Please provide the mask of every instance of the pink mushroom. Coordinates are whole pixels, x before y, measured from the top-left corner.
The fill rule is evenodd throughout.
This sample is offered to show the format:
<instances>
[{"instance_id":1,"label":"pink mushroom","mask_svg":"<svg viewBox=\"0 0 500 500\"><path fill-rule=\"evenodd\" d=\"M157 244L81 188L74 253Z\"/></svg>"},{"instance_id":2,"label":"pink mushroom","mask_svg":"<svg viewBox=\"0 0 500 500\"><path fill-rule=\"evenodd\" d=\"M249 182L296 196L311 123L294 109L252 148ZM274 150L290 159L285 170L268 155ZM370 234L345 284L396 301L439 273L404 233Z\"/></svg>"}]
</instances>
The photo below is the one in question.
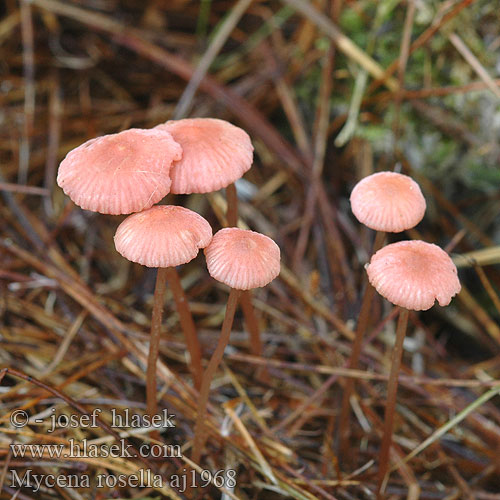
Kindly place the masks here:
<instances>
[{"instance_id":1,"label":"pink mushroom","mask_svg":"<svg viewBox=\"0 0 500 500\"><path fill-rule=\"evenodd\" d=\"M167 131L159 129L146 130L140 129L130 129L119 133L102 136L88 141L68 153L59 166L57 183L72 200L81 208L105 214L128 214L149 208L169 193L171 182L169 173L173 162L182 159L182 148Z\"/></svg>"},{"instance_id":2,"label":"pink mushroom","mask_svg":"<svg viewBox=\"0 0 500 500\"><path fill-rule=\"evenodd\" d=\"M116 250L127 259L145 266L155 268L164 268L173 267L187 263L196 257L200 249L205 248L210 242L212 238L212 231L208 222L202 217L193 211L179 206L167 205L159 205L127 217L118 227L114 238Z\"/></svg>"},{"instance_id":3,"label":"pink mushroom","mask_svg":"<svg viewBox=\"0 0 500 500\"><path fill-rule=\"evenodd\" d=\"M367 176L357 183L351 194L350 200L353 213L359 221L374 230L388 232L401 232L417 225L423 217L426 209L426 203L419 186L414 180L405 175L393 172L384 171Z\"/></svg>"},{"instance_id":4,"label":"pink mushroom","mask_svg":"<svg viewBox=\"0 0 500 500\"><path fill-rule=\"evenodd\" d=\"M174 162L170 175L172 180L171 191L176 194L207 193L224 188L233 183L242 176L251 167L253 159L253 147L247 132L224 120L209 118L189 118L191 119L172 120L158 126L154 130L163 130L169 132L182 147L184 153L181 159Z\"/></svg>"},{"instance_id":5,"label":"pink mushroom","mask_svg":"<svg viewBox=\"0 0 500 500\"><path fill-rule=\"evenodd\" d=\"M448 305L455 294L459 293L461 287L458 279L456 266L448 255L438 246L421 241L403 241L386 246L374 254L366 269L370 282L383 297L401 308L396 333L396 340L392 355L391 369L388 384L384 423L384 431L380 453L378 477L378 498L382 498L389 464L389 455L392 438L399 373L408 318L409 310L426 310L432 307L436 300L443 306Z\"/></svg>"},{"instance_id":6,"label":"pink mushroom","mask_svg":"<svg viewBox=\"0 0 500 500\"><path fill-rule=\"evenodd\" d=\"M127 217L117 229L114 240L117 251L129 260L146 266L158 268L151 325L151 332L147 371L147 408L149 416L157 413L156 367L159 351L160 332L166 279L170 282L186 338L186 342L191 358L191 368L196 387L201 386L201 352L194 326L178 276L175 270L175 266L187 263L196 257L200 249L206 247L212 239L212 230L209 224L203 217L183 207L159 205Z\"/></svg>"},{"instance_id":7,"label":"pink mushroom","mask_svg":"<svg viewBox=\"0 0 500 500\"><path fill-rule=\"evenodd\" d=\"M193 460L196 464L199 461L206 438L205 431L205 416L211 382L222 359L225 348L228 344L237 303L241 291L265 286L278 276L280 269L280 251L275 242L266 236L252 231L235 228L225 228L215 234L210 244L205 249L208 270L213 278L229 286L231 288L224 320L217 346L210 360L204 375L199 397L193 449Z\"/></svg>"},{"instance_id":8,"label":"pink mushroom","mask_svg":"<svg viewBox=\"0 0 500 500\"><path fill-rule=\"evenodd\" d=\"M232 289L247 290L265 286L279 275L280 269L280 249L273 240L257 232L235 228L225 228L217 232L211 244L205 249L208 271L213 278L227 285Z\"/></svg>"},{"instance_id":9,"label":"pink mushroom","mask_svg":"<svg viewBox=\"0 0 500 500\"><path fill-rule=\"evenodd\" d=\"M374 254L366 269L370 283L374 286L378 293L394 304L412 310L426 310L432 307L437 299L439 305L444 306L449 304L453 296L459 292L461 288L457 273L457 268L449 256L439 246L421 241L402 241L384 247Z\"/></svg>"}]
</instances>

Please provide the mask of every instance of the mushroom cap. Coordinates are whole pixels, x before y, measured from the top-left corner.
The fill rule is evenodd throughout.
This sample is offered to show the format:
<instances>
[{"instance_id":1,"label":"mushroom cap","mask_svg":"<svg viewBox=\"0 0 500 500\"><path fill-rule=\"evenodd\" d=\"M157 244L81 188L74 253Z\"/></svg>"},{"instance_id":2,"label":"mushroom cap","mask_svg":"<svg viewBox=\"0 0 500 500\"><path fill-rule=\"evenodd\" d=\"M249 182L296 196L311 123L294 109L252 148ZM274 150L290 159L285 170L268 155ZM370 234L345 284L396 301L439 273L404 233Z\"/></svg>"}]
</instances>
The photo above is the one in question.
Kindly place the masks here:
<instances>
[{"instance_id":1,"label":"mushroom cap","mask_svg":"<svg viewBox=\"0 0 500 500\"><path fill-rule=\"evenodd\" d=\"M155 128L170 132L176 141L182 146L183 152L182 158L174 163L170 174L172 179L171 192L178 194L203 193L215 191L225 187L234 182L250 169L253 159L253 147L249 136L244 130L224 120L208 118L191 118L193 119L171 120Z\"/></svg>"},{"instance_id":2,"label":"mushroom cap","mask_svg":"<svg viewBox=\"0 0 500 500\"><path fill-rule=\"evenodd\" d=\"M182 157L182 148L167 131L158 130L129 129L116 134L112 134L92 139L69 152L59 166L57 183L72 200L81 208L105 214L126 214L147 209L162 199L169 191L171 183L169 174L172 162Z\"/></svg>"},{"instance_id":3,"label":"mushroom cap","mask_svg":"<svg viewBox=\"0 0 500 500\"><path fill-rule=\"evenodd\" d=\"M412 310L427 310L434 305L436 299L441 306L447 306L454 295L460 292L461 287L457 274L457 268L447 253L436 245L417 240L415 241L403 241L385 246L373 255L369 264L366 268L370 283L374 286L378 293L394 304Z\"/></svg>"},{"instance_id":4,"label":"mushroom cap","mask_svg":"<svg viewBox=\"0 0 500 500\"><path fill-rule=\"evenodd\" d=\"M366 177L356 184L351 194L350 200L352 210L357 219L371 229L388 232L400 232L414 227L420 222L424 215L426 207L426 203L419 186L414 180L405 175L392 172L379 172Z\"/></svg>"},{"instance_id":5,"label":"mushroom cap","mask_svg":"<svg viewBox=\"0 0 500 500\"><path fill-rule=\"evenodd\" d=\"M257 232L235 228L226 228L217 232L210 243L204 251L206 256L208 271L213 278L235 289L246 290L265 286L278 276L280 269L280 250L276 243L270 238Z\"/></svg>"},{"instance_id":6,"label":"mushroom cap","mask_svg":"<svg viewBox=\"0 0 500 500\"><path fill-rule=\"evenodd\" d=\"M187 263L196 257L200 248L203 248L209 244L212 238L212 230L210 224L202 217L196 213L183 207L167 205L158 205L128 217L118 226L114 239L116 250L128 260L150 267L172 267Z\"/></svg>"}]
</instances>

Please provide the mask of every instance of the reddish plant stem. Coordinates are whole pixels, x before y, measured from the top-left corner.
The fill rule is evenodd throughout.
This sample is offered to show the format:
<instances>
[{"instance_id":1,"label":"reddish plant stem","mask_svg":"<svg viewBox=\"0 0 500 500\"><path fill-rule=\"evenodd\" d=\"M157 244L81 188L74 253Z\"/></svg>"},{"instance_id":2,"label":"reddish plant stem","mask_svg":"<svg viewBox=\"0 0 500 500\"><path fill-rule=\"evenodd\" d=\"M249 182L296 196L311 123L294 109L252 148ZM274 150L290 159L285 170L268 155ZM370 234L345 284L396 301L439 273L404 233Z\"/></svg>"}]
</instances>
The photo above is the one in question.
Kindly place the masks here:
<instances>
[{"instance_id":1,"label":"reddish plant stem","mask_svg":"<svg viewBox=\"0 0 500 500\"><path fill-rule=\"evenodd\" d=\"M147 414L151 416L156 415L158 411L157 398L157 392L156 369L159 352L160 337L166 285L167 268L158 268L154 296L153 310L152 314L149 350L147 366L146 389Z\"/></svg>"},{"instance_id":2,"label":"reddish plant stem","mask_svg":"<svg viewBox=\"0 0 500 500\"><path fill-rule=\"evenodd\" d=\"M223 357L224 351L229 341L234 317L238 301L240 294L240 290L231 289L227 304L225 316L220 335L215 351L213 353L203 377L197 409L197 415L195 427L195 432L192 461L196 463L199 463L204 445L208 436L205 431L205 418L211 383L218 367Z\"/></svg>"},{"instance_id":3,"label":"reddish plant stem","mask_svg":"<svg viewBox=\"0 0 500 500\"><path fill-rule=\"evenodd\" d=\"M359 359L361 355L364 335L369 323L372 304L375 290L368 281L365 274L366 289L363 297L357 325L354 342L352 346L351 355L347 366L352 369L356 369L359 363ZM354 390L355 382L354 378L348 378L345 384L340 413L339 418L338 432L339 438L339 456L345 458L348 453L348 449L350 433L350 399ZM378 231L376 235L372 253L376 253L383 245L386 233Z\"/></svg>"},{"instance_id":4,"label":"reddish plant stem","mask_svg":"<svg viewBox=\"0 0 500 500\"><path fill-rule=\"evenodd\" d=\"M250 346L252 354L258 356L262 356L262 344L259 326L255 311L252 302L252 296L251 291L242 291L241 296L241 304L244 317L250 336ZM234 183L226 187L227 211L226 215L227 227L236 227L238 219L238 206L237 191Z\"/></svg>"},{"instance_id":5,"label":"reddish plant stem","mask_svg":"<svg viewBox=\"0 0 500 500\"><path fill-rule=\"evenodd\" d=\"M377 487L377 500L382 499L386 483L385 478L388 470L390 450L392 439L398 384L398 376L400 369L403 350L403 345L407 327L409 312L406 308L400 308L399 316L396 333L396 339L392 354L391 365L391 369L388 384L386 404L384 419L384 431L379 458L379 465Z\"/></svg>"},{"instance_id":6,"label":"reddish plant stem","mask_svg":"<svg viewBox=\"0 0 500 500\"><path fill-rule=\"evenodd\" d=\"M167 269L167 278L171 288L176 306L179 316L180 322L185 338L186 344L190 357L189 367L192 374L195 388L199 390L201 386L203 368L202 367L202 358L201 349L196 330L196 328L189 306L187 298L182 286L178 273L173 266Z\"/></svg>"}]
</instances>

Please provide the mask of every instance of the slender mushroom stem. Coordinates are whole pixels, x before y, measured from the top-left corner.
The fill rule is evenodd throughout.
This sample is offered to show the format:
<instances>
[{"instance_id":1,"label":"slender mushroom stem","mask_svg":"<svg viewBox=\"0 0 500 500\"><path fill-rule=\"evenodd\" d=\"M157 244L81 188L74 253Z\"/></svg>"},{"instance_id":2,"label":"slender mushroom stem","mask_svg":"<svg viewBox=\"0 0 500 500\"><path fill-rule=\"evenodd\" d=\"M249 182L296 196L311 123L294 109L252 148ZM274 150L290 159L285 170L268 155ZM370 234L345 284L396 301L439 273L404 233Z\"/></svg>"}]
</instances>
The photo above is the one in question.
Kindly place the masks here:
<instances>
[{"instance_id":1,"label":"slender mushroom stem","mask_svg":"<svg viewBox=\"0 0 500 500\"><path fill-rule=\"evenodd\" d=\"M243 291L241 295L241 304L244 317L250 336L250 345L251 353L256 356L262 356L262 344L259 326L254 308L252 302L252 296L251 291ZM227 211L226 215L227 227L237 227L238 215L238 202L236 186L233 183L226 187Z\"/></svg>"},{"instance_id":2,"label":"slender mushroom stem","mask_svg":"<svg viewBox=\"0 0 500 500\"><path fill-rule=\"evenodd\" d=\"M368 281L367 277L365 276L366 287L362 301L356 330L354 342L352 346L351 355L347 367L355 370L358 366L363 344L363 339L369 323L371 308L375 291ZM346 381L343 395L339 420L338 432L339 438L339 457L345 457L348 455L348 448L350 433L350 399L354 390L355 382L355 378L348 378ZM376 253L384 245L385 236L385 232L377 231L373 247L372 254Z\"/></svg>"},{"instance_id":3,"label":"slender mushroom stem","mask_svg":"<svg viewBox=\"0 0 500 500\"><path fill-rule=\"evenodd\" d=\"M232 183L226 187L227 212L226 213L227 227L237 227L238 215L238 202L236 186Z\"/></svg>"},{"instance_id":4,"label":"slender mushroom stem","mask_svg":"<svg viewBox=\"0 0 500 500\"><path fill-rule=\"evenodd\" d=\"M146 391L147 413L151 416L156 415L158 411L157 397L156 367L159 354L159 349L164 300L166 286L167 268L158 268L154 295L154 299L152 316L148 360L147 364Z\"/></svg>"},{"instance_id":5,"label":"slender mushroom stem","mask_svg":"<svg viewBox=\"0 0 500 500\"><path fill-rule=\"evenodd\" d=\"M250 336L250 347L251 353L255 356L262 356L262 345L259 326L252 303L252 296L250 291L242 291L240 301L241 306L245 320Z\"/></svg>"},{"instance_id":6,"label":"slender mushroom stem","mask_svg":"<svg viewBox=\"0 0 500 500\"><path fill-rule=\"evenodd\" d=\"M199 390L201 386L203 368L202 367L202 358L201 349L197 334L195 324L189 306L187 298L182 286L178 273L173 266L167 269L167 277L176 305L181 325L185 338L187 347L190 357L190 369L192 373L195 388Z\"/></svg>"},{"instance_id":7,"label":"slender mushroom stem","mask_svg":"<svg viewBox=\"0 0 500 500\"><path fill-rule=\"evenodd\" d=\"M234 317L238 301L240 294L240 290L231 289L227 304L225 316L220 335L215 351L213 353L203 377L197 409L197 415L195 427L195 434L193 448L193 455L192 459L195 463L199 462L203 448L207 438L205 431L205 418L211 382L223 357L224 351L229 341Z\"/></svg>"},{"instance_id":8,"label":"slender mushroom stem","mask_svg":"<svg viewBox=\"0 0 500 500\"><path fill-rule=\"evenodd\" d=\"M377 500L383 498L386 482L386 475L388 470L390 450L392 439L395 409L398 385L398 379L403 351L403 345L406 333L409 311L405 308L400 308L399 316L396 333L396 339L392 354L391 365L391 369L388 384L386 404L384 419L384 431L379 458L379 465L377 487Z\"/></svg>"}]
</instances>

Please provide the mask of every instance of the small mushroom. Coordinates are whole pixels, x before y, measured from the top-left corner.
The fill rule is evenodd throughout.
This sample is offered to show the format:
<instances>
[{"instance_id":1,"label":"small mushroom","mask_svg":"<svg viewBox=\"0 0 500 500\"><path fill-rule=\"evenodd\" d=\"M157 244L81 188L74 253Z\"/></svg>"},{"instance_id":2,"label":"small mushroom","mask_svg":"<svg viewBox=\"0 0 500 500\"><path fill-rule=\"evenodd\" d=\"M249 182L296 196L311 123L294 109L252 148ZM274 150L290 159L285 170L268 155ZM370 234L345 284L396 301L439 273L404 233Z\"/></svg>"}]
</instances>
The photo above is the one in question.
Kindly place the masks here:
<instances>
[{"instance_id":1,"label":"small mushroom","mask_svg":"<svg viewBox=\"0 0 500 500\"><path fill-rule=\"evenodd\" d=\"M225 348L229 341L233 321L236 308L241 291L265 286L278 276L280 269L280 249L272 239L257 232L235 228L226 228L217 232L210 243L205 249L208 271L213 278L229 286L231 290L228 301L225 316L218 343L204 374L199 396L193 448L193 462L198 463L206 440L205 429L205 417L211 382L222 359Z\"/></svg>"},{"instance_id":2,"label":"small mushroom","mask_svg":"<svg viewBox=\"0 0 500 500\"><path fill-rule=\"evenodd\" d=\"M280 269L280 249L271 238L253 231L236 228L225 228L217 232L211 243L205 250L208 271L213 278L237 290L248 290L265 286L278 276Z\"/></svg>"},{"instance_id":3,"label":"small mushroom","mask_svg":"<svg viewBox=\"0 0 500 500\"><path fill-rule=\"evenodd\" d=\"M449 304L453 296L459 292L461 288L457 273L457 269L449 255L436 245L417 240L415 241L403 241L385 246L374 254L366 269L370 283L374 286L378 293L394 304L415 311L426 310L432 307L437 299L440 306L445 306Z\"/></svg>"},{"instance_id":4,"label":"small mushroom","mask_svg":"<svg viewBox=\"0 0 500 500\"><path fill-rule=\"evenodd\" d=\"M392 437L399 373L403 351L403 345L408 320L409 310L426 310L432 307L436 300L442 306L448 305L455 294L459 293L461 287L458 279L456 266L446 252L436 245L420 241L403 241L386 246L376 252L366 269L370 283L375 287L378 293L400 308L395 344L392 355L391 369L388 384L384 423L384 431L380 453L378 477L378 499L384 492L389 462L389 455Z\"/></svg>"},{"instance_id":5,"label":"small mushroom","mask_svg":"<svg viewBox=\"0 0 500 500\"><path fill-rule=\"evenodd\" d=\"M170 120L152 130L168 131L181 146L183 150L183 157L174 162L170 174L172 181L171 192L177 194L204 193L212 192L224 188L233 183L242 176L251 167L253 159L253 147L247 132L224 120L209 118L190 118L179 120Z\"/></svg>"},{"instance_id":6,"label":"small mushroom","mask_svg":"<svg viewBox=\"0 0 500 500\"><path fill-rule=\"evenodd\" d=\"M368 227L377 231L392 232L401 232L417 225L423 217L426 209L426 203L418 184L408 176L393 172L384 171L367 176L357 183L351 194L350 200L353 213L359 221Z\"/></svg>"},{"instance_id":7,"label":"small mushroom","mask_svg":"<svg viewBox=\"0 0 500 500\"><path fill-rule=\"evenodd\" d=\"M114 239L116 250L123 256L129 260L151 268L162 268L173 267L187 263L196 257L200 249L205 248L210 242L212 238L212 231L208 222L200 215L183 207L171 205L158 205L151 208L129 216L118 226Z\"/></svg>"},{"instance_id":8,"label":"small mushroom","mask_svg":"<svg viewBox=\"0 0 500 500\"><path fill-rule=\"evenodd\" d=\"M212 230L209 224L204 218L192 211L178 206L159 205L127 217L118 227L114 239L116 250L128 260L150 267L158 268L155 290L147 371L147 413L154 416L157 412L156 367L158 356L161 324L163 309L163 300L166 278L170 281L186 338L186 342L191 358L191 368L196 387L201 384L201 351L189 311L186 314L187 302L174 267L187 263L196 257L200 249L206 247L212 239Z\"/></svg>"},{"instance_id":9,"label":"small mushroom","mask_svg":"<svg viewBox=\"0 0 500 500\"><path fill-rule=\"evenodd\" d=\"M81 208L99 213L116 215L137 212L151 207L169 193L171 182L169 174L173 162L182 158L182 148L167 131L156 129L147 130L139 129L130 129L122 132L92 139L69 152L58 168L57 183L72 200Z\"/></svg>"}]
</instances>

